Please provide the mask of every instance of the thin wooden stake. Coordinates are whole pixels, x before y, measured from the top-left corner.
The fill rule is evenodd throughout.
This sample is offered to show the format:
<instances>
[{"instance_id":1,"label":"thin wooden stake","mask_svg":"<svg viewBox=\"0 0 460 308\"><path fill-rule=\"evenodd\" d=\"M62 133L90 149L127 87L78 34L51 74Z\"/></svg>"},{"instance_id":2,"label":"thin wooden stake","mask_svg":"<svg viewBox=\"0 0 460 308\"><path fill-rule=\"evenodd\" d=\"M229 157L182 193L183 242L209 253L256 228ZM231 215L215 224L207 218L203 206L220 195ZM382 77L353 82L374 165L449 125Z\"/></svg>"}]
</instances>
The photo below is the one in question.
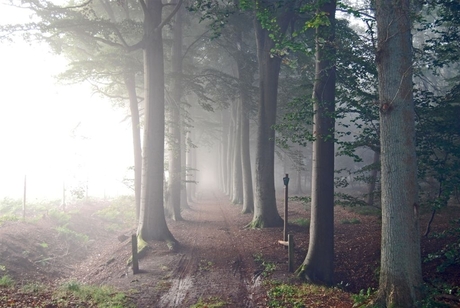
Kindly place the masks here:
<instances>
[{"instance_id":1,"label":"thin wooden stake","mask_svg":"<svg viewBox=\"0 0 460 308\"><path fill-rule=\"evenodd\" d=\"M293 272L294 270L294 243L293 236L294 235L290 234L288 236L288 270L289 272Z\"/></svg>"}]
</instances>

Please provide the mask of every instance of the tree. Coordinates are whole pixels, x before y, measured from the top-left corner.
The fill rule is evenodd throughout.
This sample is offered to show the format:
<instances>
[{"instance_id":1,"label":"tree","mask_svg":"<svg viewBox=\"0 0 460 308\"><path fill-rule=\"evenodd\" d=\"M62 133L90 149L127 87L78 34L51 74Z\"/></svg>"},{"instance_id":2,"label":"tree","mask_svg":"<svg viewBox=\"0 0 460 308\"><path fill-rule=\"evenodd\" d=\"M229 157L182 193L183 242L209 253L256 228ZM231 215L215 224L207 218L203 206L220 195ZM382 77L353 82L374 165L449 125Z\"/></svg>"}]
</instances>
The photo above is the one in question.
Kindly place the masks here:
<instances>
[{"instance_id":1,"label":"tree","mask_svg":"<svg viewBox=\"0 0 460 308\"><path fill-rule=\"evenodd\" d=\"M282 220L277 210L274 182L275 131L273 127L276 123L277 98L278 90L278 82L282 59L280 55L275 55L271 52L277 47L276 43L281 41L285 34L294 14L292 6L294 2L284 6L278 11L276 9L276 4L271 1L263 1L255 0L257 18L254 22L257 46L257 54L259 73L259 92L258 121L255 168L256 169L255 190L255 202L253 219L250 225L255 228L274 227L282 225ZM270 18L266 16L272 16L277 16L274 18Z\"/></svg>"},{"instance_id":2,"label":"tree","mask_svg":"<svg viewBox=\"0 0 460 308\"><path fill-rule=\"evenodd\" d=\"M164 5L161 0L140 0L144 15L144 38L142 42L144 55L145 119L143 161L142 193L140 217L138 228L138 236L145 240L163 240L172 245L177 242L167 227L164 212L164 152L165 130L165 85L162 29L172 18L182 4L182 0L178 1L173 11L163 20L162 14Z\"/></svg>"},{"instance_id":3,"label":"tree","mask_svg":"<svg viewBox=\"0 0 460 308\"><path fill-rule=\"evenodd\" d=\"M172 91L170 102L168 107L169 111L169 164L168 197L166 207L166 212L170 218L176 221L183 219L181 215L182 160L181 127L181 110L182 88L182 62L183 58L182 51L182 9L179 9L175 17L175 22L173 28L173 40L171 60L172 72Z\"/></svg>"},{"instance_id":4,"label":"tree","mask_svg":"<svg viewBox=\"0 0 460 308\"><path fill-rule=\"evenodd\" d=\"M239 110L241 121L241 157L243 177L243 204L242 213L253 213L254 209L254 197L252 181L252 174L250 156L250 102L248 85L252 84L253 74L253 70L250 64L250 55L244 52L243 44L243 31L239 28L236 33L237 48L240 45L239 52L236 56L238 75L238 82L240 106Z\"/></svg>"},{"instance_id":5,"label":"tree","mask_svg":"<svg viewBox=\"0 0 460 308\"><path fill-rule=\"evenodd\" d=\"M417 197L417 167L415 141L415 119L413 98L411 25L410 12L410 1L404 0L396 2L387 0L376 0L376 12L378 43L376 57L379 82L380 134L381 153L382 221L381 266L380 271L379 288L376 300L377 304L386 307L415 307L420 299L422 282L419 221L419 207Z\"/></svg>"},{"instance_id":6,"label":"tree","mask_svg":"<svg viewBox=\"0 0 460 308\"><path fill-rule=\"evenodd\" d=\"M307 256L297 273L302 277L314 282L329 284L333 283L334 239L334 135L335 120L334 116L335 104L335 18L336 2L333 0L320 6L318 16L325 16L316 30L316 57L315 80L313 92L314 109L313 132L315 139L313 143L311 205L310 239Z\"/></svg>"}]
</instances>

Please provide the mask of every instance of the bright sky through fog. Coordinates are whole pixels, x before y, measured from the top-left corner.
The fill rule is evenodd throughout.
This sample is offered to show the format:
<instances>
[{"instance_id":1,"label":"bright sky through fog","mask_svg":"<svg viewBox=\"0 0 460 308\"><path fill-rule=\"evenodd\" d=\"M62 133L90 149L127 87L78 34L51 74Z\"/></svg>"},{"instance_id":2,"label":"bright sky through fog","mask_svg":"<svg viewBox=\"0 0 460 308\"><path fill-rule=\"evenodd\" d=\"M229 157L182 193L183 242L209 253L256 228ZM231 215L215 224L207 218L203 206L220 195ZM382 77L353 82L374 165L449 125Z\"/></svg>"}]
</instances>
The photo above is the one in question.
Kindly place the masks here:
<instances>
[{"instance_id":1,"label":"bright sky through fog","mask_svg":"<svg viewBox=\"0 0 460 308\"><path fill-rule=\"evenodd\" d=\"M0 50L0 198L7 197L18 198L22 196L24 174L28 176L28 199L59 199L62 194L62 184L64 180L70 186L88 181L90 196L112 195L129 192L121 182L124 176L129 175L126 171L132 163L131 136L129 121L121 122L126 116L126 110L112 108L110 101L92 94L88 85L80 85L70 86L58 85L53 76L65 69L66 63L64 59L50 53L45 45L30 45L24 42L8 43L1 42ZM0 24L13 23L27 20L27 13L22 10L13 9L0 3Z\"/></svg>"}]
</instances>

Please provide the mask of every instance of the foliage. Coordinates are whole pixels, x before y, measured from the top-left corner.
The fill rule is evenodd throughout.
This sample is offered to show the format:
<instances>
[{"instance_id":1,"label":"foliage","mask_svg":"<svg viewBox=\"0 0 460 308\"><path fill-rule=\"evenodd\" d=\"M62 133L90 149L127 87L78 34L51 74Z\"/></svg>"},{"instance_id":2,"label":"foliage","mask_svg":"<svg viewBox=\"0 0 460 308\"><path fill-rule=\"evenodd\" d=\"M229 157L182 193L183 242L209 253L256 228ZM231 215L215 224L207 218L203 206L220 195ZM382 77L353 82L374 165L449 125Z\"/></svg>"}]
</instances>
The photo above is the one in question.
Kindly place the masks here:
<instances>
[{"instance_id":1,"label":"foliage","mask_svg":"<svg viewBox=\"0 0 460 308\"><path fill-rule=\"evenodd\" d=\"M456 187L460 186L460 144L460 123L458 119L460 115L460 84L453 88L445 96L436 96L432 93L427 91L417 91L416 96L417 128L417 147L418 167L419 177L422 182L423 187L422 192L422 201L433 209L439 209L447 205L448 201L454 192Z\"/></svg>"},{"instance_id":2,"label":"foliage","mask_svg":"<svg viewBox=\"0 0 460 308\"><path fill-rule=\"evenodd\" d=\"M357 206L365 206L368 204L367 203L358 197L355 197L349 194L343 193L335 193L336 200L335 203L337 205L352 207Z\"/></svg>"},{"instance_id":3,"label":"foliage","mask_svg":"<svg viewBox=\"0 0 460 308\"><path fill-rule=\"evenodd\" d=\"M23 204L22 200L18 199L13 199L5 197L0 202L0 215L10 214L14 214L17 213L22 210L22 206Z\"/></svg>"},{"instance_id":4,"label":"foliage","mask_svg":"<svg viewBox=\"0 0 460 308\"><path fill-rule=\"evenodd\" d=\"M445 295L449 298L449 297L454 296L454 301L456 298L455 294L460 294L460 286L456 286L450 285L444 282L435 281L433 282L426 283L423 290L426 295L424 299L421 301L420 306L423 308L448 308L453 306L441 301Z\"/></svg>"},{"instance_id":5,"label":"foliage","mask_svg":"<svg viewBox=\"0 0 460 308\"><path fill-rule=\"evenodd\" d=\"M294 220L293 219L292 223L303 227L307 227L307 229L310 225L310 220L305 218L299 218Z\"/></svg>"},{"instance_id":6,"label":"foliage","mask_svg":"<svg viewBox=\"0 0 460 308\"><path fill-rule=\"evenodd\" d=\"M40 293L45 291L47 287L45 285L38 283L30 283L23 285L21 288L22 291L26 293Z\"/></svg>"},{"instance_id":7,"label":"foliage","mask_svg":"<svg viewBox=\"0 0 460 308\"><path fill-rule=\"evenodd\" d=\"M441 249L441 250L431 254L428 254L424 261L429 262L437 260L441 262L437 267L437 272L445 272L448 267L453 266L460 266L460 219L458 219L453 222L454 226L442 232L431 235L432 237L437 238L448 237L454 239L454 240Z\"/></svg>"},{"instance_id":8,"label":"foliage","mask_svg":"<svg viewBox=\"0 0 460 308\"><path fill-rule=\"evenodd\" d=\"M276 270L276 264L272 262L266 261L261 253L259 253L252 256L254 257L254 261L262 268L262 272L261 273L264 277L268 277L270 274Z\"/></svg>"},{"instance_id":9,"label":"foliage","mask_svg":"<svg viewBox=\"0 0 460 308\"><path fill-rule=\"evenodd\" d=\"M207 260L201 259L198 265L199 269L200 272L205 271L210 271L211 267L213 266L213 262Z\"/></svg>"},{"instance_id":10,"label":"foliage","mask_svg":"<svg viewBox=\"0 0 460 308\"><path fill-rule=\"evenodd\" d=\"M216 308L223 307L227 306L227 303L216 297L210 297L203 299L204 298L200 298L197 303L189 307L192 308Z\"/></svg>"},{"instance_id":11,"label":"foliage","mask_svg":"<svg viewBox=\"0 0 460 308\"><path fill-rule=\"evenodd\" d=\"M100 308L123 308L134 307L134 305L130 304L125 294L118 292L112 288L107 286L96 286L84 285L74 281L70 281L62 285L55 295L56 300L61 301L67 301L71 300L77 302L81 301L87 304L91 303L93 305Z\"/></svg>"},{"instance_id":12,"label":"foliage","mask_svg":"<svg viewBox=\"0 0 460 308\"><path fill-rule=\"evenodd\" d=\"M58 209L50 209L48 212L49 217L55 220L61 224L64 224L69 222L71 218L71 214Z\"/></svg>"},{"instance_id":13,"label":"foliage","mask_svg":"<svg viewBox=\"0 0 460 308\"><path fill-rule=\"evenodd\" d=\"M228 304L224 301L223 301L216 297L210 297L205 299L201 298L199 299L197 303L189 307L192 308L215 308L224 307Z\"/></svg>"},{"instance_id":14,"label":"foliage","mask_svg":"<svg viewBox=\"0 0 460 308\"><path fill-rule=\"evenodd\" d=\"M372 288L368 288L367 290L363 290L363 289L357 294L352 294L351 297L353 299L354 303L353 307L357 307L359 308L364 307L368 307L368 305L372 299L372 298L374 291Z\"/></svg>"},{"instance_id":15,"label":"foliage","mask_svg":"<svg viewBox=\"0 0 460 308\"><path fill-rule=\"evenodd\" d=\"M337 297L338 303L342 301L340 297L343 295L342 291L335 288L331 288L310 284L288 284L276 282L271 282L269 290L267 293L268 297L268 307L273 308L301 308L306 307L321 306L324 297L332 298ZM328 301L329 304L332 301Z\"/></svg>"},{"instance_id":16,"label":"foliage","mask_svg":"<svg viewBox=\"0 0 460 308\"><path fill-rule=\"evenodd\" d=\"M115 199L111 200L110 205L96 212L95 215L107 221L113 223L108 227L113 230L117 230L124 227L133 225L135 221L135 216L136 214L134 205L135 203L134 196L120 196Z\"/></svg>"},{"instance_id":17,"label":"foliage","mask_svg":"<svg viewBox=\"0 0 460 308\"><path fill-rule=\"evenodd\" d=\"M19 217L15 215L9 214L4 215L0 216L0 225L2 225L2 223L9 221L18 221L19 219Z\"/></svg>"},{"instance_id":18,"label":"foliage","mask_svg":"<svg viewBox=\"0 0 460 308\"><path fill-rule=\"evenodd\" d=\"M424 7L425 11L424 17L421 21L418 30L423 31L425 36L428 37L420 53L424 61L430 63L430 68L434 70L447 65L460 61L460 36L459 32L460 24L460 5L458 1L442 0L427 0Z\"/></svg>"},{"instance_id":19,"label":"foliage","mask_svg":"<svg viewBox=\"0 0 460 308\"><path fill-rule=\"evenodd\" d=\"M61 226L55 227L55 229L58 233L59 237L64 238L62 239L66 240L81 242L86 243L89 239L88 235L80 233L77 232L68 228L68 224L66 224Z\"/></svg>"}]
</instances>

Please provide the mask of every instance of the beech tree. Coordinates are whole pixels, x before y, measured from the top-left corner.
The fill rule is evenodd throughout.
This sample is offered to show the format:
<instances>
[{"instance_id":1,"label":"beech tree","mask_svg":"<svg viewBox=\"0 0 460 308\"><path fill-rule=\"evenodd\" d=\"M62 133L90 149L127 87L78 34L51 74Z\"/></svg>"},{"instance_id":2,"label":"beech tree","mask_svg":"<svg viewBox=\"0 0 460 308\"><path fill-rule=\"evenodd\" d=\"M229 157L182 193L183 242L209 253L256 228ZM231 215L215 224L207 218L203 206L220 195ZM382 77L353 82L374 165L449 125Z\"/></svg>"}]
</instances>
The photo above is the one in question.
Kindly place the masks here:
<instances>
[{"instance_id":1,"label":"beech tree","mask_svg":"<svg viewBox=\"0 0 460 308\"><path fill-rule=\"evenodd\" d=\"M250 225L255 228L260 228L281 226L283 222L277 210L274 179L275 131L273 127L276 123L278 83L282 59L280 55L274 55L273 51L284 36L294 14L293 7L295 1L289 2L277 9L276 3L272 1L262 1L256 0L255 4L257 17L254 22L257 46L257 54L259 73L259 88L258 121L256 151L255 200L253 220ZM275 18L267 17L267 14Z\"/></svg>"},{"instance_id":2,"label":"beech tree","mask_svg":"<svg viewBox=\"0 0 460 308\"><path fill-rule=\"evenodd\" d=\"M171 97L168 107L169 113L169 121L168 125L169 131L169 151L168 160L169 164L168 197L166 203L166 212L170 218L176 221L183 219L181 215L181 202L182 196L181 192L182 182L182 145L181 138L182 134L181 115L182 83L182 63L183 59L182 50L182 46L183 8L178 10L175 16L173 28L173 41L171 55L172 78Z\"/></svg>"},{"instance_id":3,"label":"beech tree","mask_svg":"<svg viewBox=\"0 0 460 308\"><path fill-rule=\"evenodd\" d=\"M404 0L396 2L388 0L376 0L376 14L378 41L376 58L379 86L380 129L382 204L382 234L379 288L376 301L380 305L386 307L415 307L420 299L422 282L419 219L419 208L417 196L417 169L415 141L415 122L412 75L413 70L412 63L413 58L411 35L410 1Z\"/></svg>"},{"instance_id":4,"label":"beech tree","mask_svg":"<svg viewBox=\"0 0 460 308\"><path fill-rule=\"evenodd\" d=\"M319 282L329 284L333 283L334 239L334 145L335 140L334 135L335 120L334 116L335 100L335 18L336 2L333 0L321 5L317 15L327 17L318 20L319 24L316 29L316 57L315 80L313 92L314 110L313 130L314 140L313 144L312 165L311 212L310 238L307 256L302 265L297 271L298 275L313 282Z\"/></svg>"},{"instance_id":5,"label":"beech tree","mask_svg":"<svg viewBox=\"0 0 460 308\"><path fill-rule=\"evenodd\" d=\"M165 240L172 246L177 242L167 227L164 211L164 162L165 120L165 87L163 41L162 29L173 17L182 5L182 0L178 1L173 10L165 19L162 15L164 6L161 0L140 0L144 15L144 37L142 41L142 46L144 54L145 120L143 151L143 166L141 208L138 229L138 236L144 240Z\"/></svg>"}]
</instances>

